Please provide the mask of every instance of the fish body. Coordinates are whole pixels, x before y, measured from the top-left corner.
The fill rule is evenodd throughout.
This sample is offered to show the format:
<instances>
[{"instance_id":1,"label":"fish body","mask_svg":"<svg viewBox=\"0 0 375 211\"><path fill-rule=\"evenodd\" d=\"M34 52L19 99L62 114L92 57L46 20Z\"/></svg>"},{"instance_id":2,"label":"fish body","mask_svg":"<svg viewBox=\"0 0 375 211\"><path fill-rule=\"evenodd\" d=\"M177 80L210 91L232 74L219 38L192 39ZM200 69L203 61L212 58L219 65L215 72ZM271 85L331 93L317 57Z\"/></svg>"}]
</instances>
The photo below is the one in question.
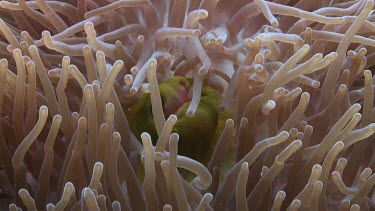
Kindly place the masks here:
<instances>
[{"instance_id":1,"label":"fish body","mask_svg":"<svg viewBox=\"0 0 375 211\"><path fill-rule=\"evenodd\" d=\"M175 76L159 85L160 96L161 96L165 118L167 119L169 115L174 114L177 116L177 121L172 129L172 133L179 133L179 138L178 149L180 154L205 163L211 155L213 147L215 134L217 130L219 115L219 101L217 91L209 86L205 85L202 88L201 98L197 110L193 116L187 116L186 112L191 102L191 91L193 83L193 79L189 79L179 76ZM155 146L158 137L153 117L150 94L144 94L130 104L124 106L125 113L127 117L131 130L138 139L143 132L149 132Z\"/></svg>"}]
</instances>

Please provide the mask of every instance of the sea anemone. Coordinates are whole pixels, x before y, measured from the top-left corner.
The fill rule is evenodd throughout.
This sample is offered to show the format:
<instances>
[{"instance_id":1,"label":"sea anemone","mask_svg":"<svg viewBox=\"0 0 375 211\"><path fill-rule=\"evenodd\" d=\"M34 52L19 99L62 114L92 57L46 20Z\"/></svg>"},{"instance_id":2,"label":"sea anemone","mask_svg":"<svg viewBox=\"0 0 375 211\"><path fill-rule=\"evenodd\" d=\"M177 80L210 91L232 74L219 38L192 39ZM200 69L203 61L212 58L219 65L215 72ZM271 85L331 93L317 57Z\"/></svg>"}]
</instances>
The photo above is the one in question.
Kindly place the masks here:
<instances>
[{"instance_id":1,"label":"sea anemone","mask_svg":"<svg viewBox=\"0 0 375 211\"><path fill-rule=\"evenodd\" d=\"M374 0L277 0L271 1L257 0L50 0L2 0L0 7L0 209L21 210L288 210L375 210L375 139L374 77L372 70L375 64L375 29Z\"/></svg>"}]
</instances>

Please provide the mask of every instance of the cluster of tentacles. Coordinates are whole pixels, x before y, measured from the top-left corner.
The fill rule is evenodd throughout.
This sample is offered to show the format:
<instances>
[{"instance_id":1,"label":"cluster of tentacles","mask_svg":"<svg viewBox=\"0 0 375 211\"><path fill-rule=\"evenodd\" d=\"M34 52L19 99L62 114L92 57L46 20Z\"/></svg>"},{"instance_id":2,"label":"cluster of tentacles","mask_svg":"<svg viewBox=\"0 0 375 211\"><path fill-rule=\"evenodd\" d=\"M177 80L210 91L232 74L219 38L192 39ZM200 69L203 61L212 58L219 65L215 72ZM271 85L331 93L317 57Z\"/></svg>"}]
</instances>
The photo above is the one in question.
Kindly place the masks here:
<instances>
[{"instance_id":1,"label":"cluster of tentacles","mask_svg":"<svg viewBox=\"0 0 375 211\"><path fill-rule=\"evenodd\" d=\"M375 78L372 70L375 64L375 27L374 0L273 0L60 0L2 0L0 7L0 209L19 210L304 210L375 210L375 139L375 117L374 98ZM139 136L133 128L142 128L142 123L152 126L157 136L152 138L147 129ZM193 154L210 158L203 164L185 155ZM146 94L151 99L144 106L141 100ZM171 83L178 75L181 83ZM207 100L208 91L216 98Z\"/></svg>"}]
</instances>

